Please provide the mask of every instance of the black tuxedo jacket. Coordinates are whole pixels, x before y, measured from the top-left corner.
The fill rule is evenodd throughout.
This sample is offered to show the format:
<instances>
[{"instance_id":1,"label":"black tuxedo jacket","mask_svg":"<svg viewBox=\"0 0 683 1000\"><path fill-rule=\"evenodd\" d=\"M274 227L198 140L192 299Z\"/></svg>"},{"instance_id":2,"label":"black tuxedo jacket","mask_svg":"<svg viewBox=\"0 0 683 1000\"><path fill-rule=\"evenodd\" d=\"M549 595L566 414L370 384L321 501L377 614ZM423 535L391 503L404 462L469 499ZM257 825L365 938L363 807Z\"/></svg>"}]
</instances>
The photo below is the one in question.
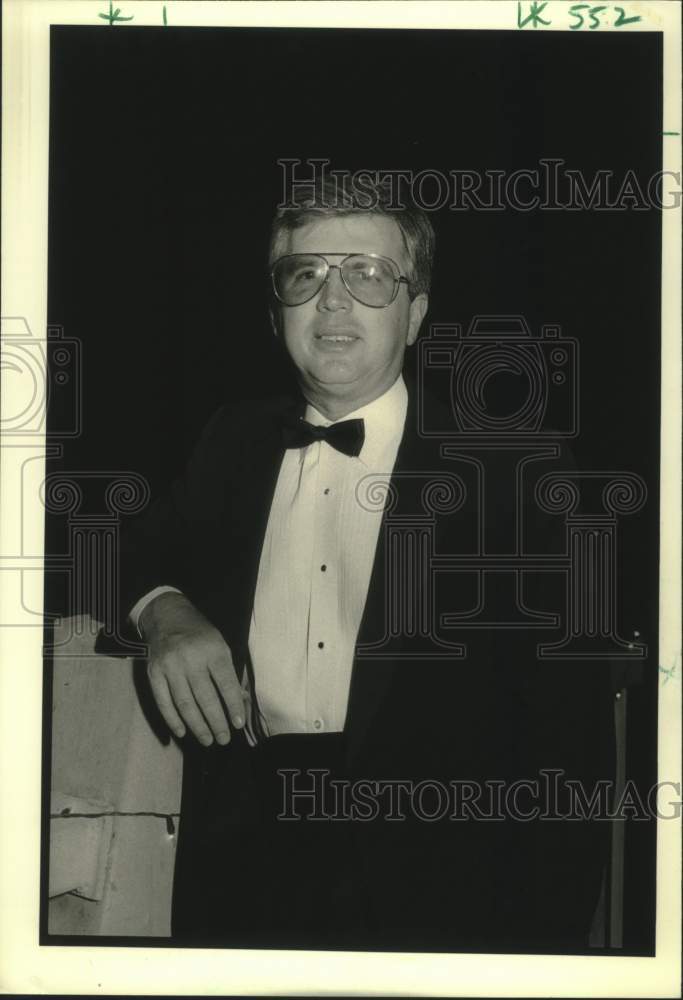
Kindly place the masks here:
<instances>
[{"instance_id":1,"label":"black tuxedo jacket","mask_svg":"<svg viewBox=\"0 0 683 1000\"><path fill-rule=\"evenodd\" d=\"M392 499L384 514L364 613L357 640L344 738L345 770L352 780L386 780L497 783L506 791L517 781L537 781L541 769L560 771L591 789L595 781L612 779L611 696L607 669L600 664L540 662L535 651L543 635L528 629L445 627L443 614L467 611L481 582L477 575L439 570L438 561L481 538L476 495L460 504L459 475L468 493L467 465L442 456L439 441L419 434L419 406L441 406L411 391L405 429L392 476ZM381 818L354 827L366 883L383 931L382 946L410 949L567 950L585 947L606 859L607 823L531 819L388 822ZM284 450L281 427L285 413L303 414L305 401L284 397L222 408L207 426L185 471L166 496L157 501L124 538L121 569L122 608L129 609L141 595L162 584L176 586L222 631L239 672L250 669L247 641L262 542ZM216 884L215 867L201 875L199 857L208 856L205 829L235 829L229 817L224 828L214 810L248 798L249 748L238 733L229 747L203 750L187 738L178 880L185 907L201 907L209 883ZM556 523L539 534L549 551L562 544L563 526ZM540 574L527 574L526 605L543 596ZM430 536L420 559L408 540L421 530ZM521 813L533 806L522 790L516 800ZM410 594L429 592L418 612ZM388 557L397 544L403 555L398 567ZM412 610L396 617L395 601ZM540 809L546 804L539 781ZM490 608L497 607L489 585Z\"/></svg>"}]
</instances>

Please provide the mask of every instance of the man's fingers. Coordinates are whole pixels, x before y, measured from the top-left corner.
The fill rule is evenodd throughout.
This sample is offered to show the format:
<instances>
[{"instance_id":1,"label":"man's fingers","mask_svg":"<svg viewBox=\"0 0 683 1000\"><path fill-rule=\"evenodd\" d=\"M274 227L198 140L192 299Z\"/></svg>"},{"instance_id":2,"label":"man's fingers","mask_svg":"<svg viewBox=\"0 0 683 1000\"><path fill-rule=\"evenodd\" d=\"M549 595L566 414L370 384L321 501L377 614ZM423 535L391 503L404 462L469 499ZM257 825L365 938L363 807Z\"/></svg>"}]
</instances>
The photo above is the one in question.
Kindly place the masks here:
<instances>
[{"instance_id":1,"label":"man's fingers","mask_svg":"<svg viewBox=\"0 0 683 1000\"><path fill-rule=\"evenodd\" d=\"M227 707L232 724L238 729L243 727L245 723L245 713L243 692L236 675L234 667L230 659L221 659L210 667L211 675Z\"/></svg>"},{"instance_id":2,"label":"man's fingers","mask_svg":"<svg viewBox=\"0 0 683 1000\"><path fill-rule=\"evenodd\" d=\"M205 679L195 681L192 686L194 696L218 743L225 745L230 741L230 732L228 723L216 690L208 674Z\"/></svg>"},{"instance_id":3,"label":"man's fingers","mask_svg":"<svg viewBox=\"0 0 683 1000\"><path fill-rule=\"evenodd\" d=\"M205 747L213 743L213 736L200 710L187 680L183 677L169 683L173 700L177 711L195 736Z\"/></svg>"},{"instance_id":4,"label":"man's fingers","mask_svg":"<svg viewBox=\"0 0 683 1000\"><path fill-rule=\"evenodd\" d=\"M172 733L178 738L182 738L185 734L186 730L184 725L173 703L166 678L157 676L151 672L148 672L150 683L155 700L161 714Z\"/></svg>"},{"instance_id":5,"label":"man's fingers","mask_svg":"<svg viewBox=\"0 0 683 1000\"><path fill-rule=\"evenodd\" d=\"M237 730L245 725L246 714L240 685L237 679L230 650L219 632L195 612L199 622L180 629L171 621L167 629L163 621L153 632L150 648L152 652L148 666L148 674L159 709L172 732L181 737L187 727L204 746L210 745L215 738L222 746L230 742L231 732L230 722ZM158 604L163 612L162 595L149 606Z\"/></svg>"}]
</instances>

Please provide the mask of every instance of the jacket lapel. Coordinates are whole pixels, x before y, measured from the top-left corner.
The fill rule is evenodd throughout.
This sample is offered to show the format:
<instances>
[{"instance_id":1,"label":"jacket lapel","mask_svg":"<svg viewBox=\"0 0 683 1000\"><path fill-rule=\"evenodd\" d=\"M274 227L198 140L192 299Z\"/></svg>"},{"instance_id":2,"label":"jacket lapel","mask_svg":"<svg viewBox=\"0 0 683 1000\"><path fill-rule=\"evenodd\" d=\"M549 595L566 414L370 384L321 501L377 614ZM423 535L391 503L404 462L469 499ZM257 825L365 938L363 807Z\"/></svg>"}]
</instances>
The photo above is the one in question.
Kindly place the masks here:
<instances>
[{"instance_id":1,"label":"jacket lapel","mask_svg":"<svg viewBox=\"0 0 683 1000\"><path fill-rule=\"evenodd\" d=\"M255 433L250 435L240 464L241 472L239 479L240 496L239 503L229 501L231 522L231 549L229 556L236 570L235 583L232 590L236 604L234 608L235 635L234 640L241 659L246 658L250 625L262 548L273 498L285 450L282 435L283 422L287 416L302 415L305 409L305 401L287 396L271 407Z\"/></svg>"},{"instance_id":2,"label":"jacket lapel","mask_svg":"<svg viewBox=\"0 0 683 1000\"><path fill-rule=\"evenodd\" d=\"M372 646L384 637L388 618L388 605L391 598L387 542L389 510L384 507L368 594L356 644L356 652L353 665L346 725L347 755L350 760L354 758L365 739L381 704L390 691L396 672L396 661L392 652L372 653ZM390 480L389 496L395 490L400 495L402 473L425 471L424 441L419 437L417 429L417 405L415 392L410 392L404 432ZM399 647L401 637L397 637Z\"/></svg>"}]
</instances>

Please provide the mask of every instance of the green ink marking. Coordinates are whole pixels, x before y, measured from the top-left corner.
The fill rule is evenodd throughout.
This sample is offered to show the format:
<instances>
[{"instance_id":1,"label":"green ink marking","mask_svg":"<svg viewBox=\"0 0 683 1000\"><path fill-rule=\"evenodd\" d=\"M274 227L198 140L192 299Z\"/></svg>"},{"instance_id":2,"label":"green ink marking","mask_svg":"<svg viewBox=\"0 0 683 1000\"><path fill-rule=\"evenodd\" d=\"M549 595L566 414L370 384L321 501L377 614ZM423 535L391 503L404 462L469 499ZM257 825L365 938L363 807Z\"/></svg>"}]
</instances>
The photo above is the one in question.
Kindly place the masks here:
<instances>
[{"instance_id":1,"label":"green ink marking","mask_svg":"<svg viewBox=\"0 0 683 1000\"><path fill-rule=\"evenodd\" d=\"M663 682L663 686L667 684L670 679L676 679L676 671L680 661L680 653L677 653L674 659L672 666L668 669L660 665L659 668L660 672L664 674L666 678Z\"/></svg>"},{"instance_id":2,"label":"green ink marking","mask_svg":"<svg viewBox=\"0 0 683 1000\"><path fill-rule=\"evenodd\" d=\"M574 17L578 19L578 23L569 26L569 30L575 31L583 27L584 20L583 15L579 13L580 10L589 9L590 5L586 3L582 3L580 4L575 4L570 8L569 13L570 17Z\"/></svg>"},{"instance_id":3,"label":"green ink marking","mask_svg":"<svg viewBox=\"0 0 683 1000\"><path fill-rule=\"evenodd\" d=\"M113 9L113 2L110 0L109 5L109 11L107 14L103 13L98 14L99 17L109 22L110 26L117 22L124 22L133 20L135 16L127 16L129 17L120 16L120 8Z\"/></svg>"},{"instance_id":4,"label":"green ink marking","mask_svg":"<svg viewBox=\"0 0 683 1000\"><path fill-rule=\"evenodd\" d=\"M164 26L167 26L168 22L167 21L167 14L166 5L164 5L162 9L163 22Z\"/></svg>"},{"instance_id":5,"label":"green ink marking","mask_svg":"<svg viewBox=\"0 0 683 1000\"><path fill-rule=\"evenodd\" d=\"M619 16L615 22L613 27L620 27L626 24L634 23L642 20L642 16L633 16L629 18L626 18L624 8L615 6L615 10L619 12Z\"/></svg>"},{"instance_id":6,"label":"green ink marking","mask_svg":"<svg viewBox=\"0 0 683 1000\"><path fill-rule=\"evenodd\" d=\"M681 134L680 132L672 131L666 131L662 133L664 135L677 136Z\"/></svg>"},{"instance_id":7,"label":"green ink marking","mask_svg":"<svg viewBox=\"0 0 683 1000\"><path fill-rule=\"evenodd\" d=\"M544 0L540 3L539 0L532 0L530 7L530 11L526 18L522 18L522 5L521 0L518 0L517 8L517 20L518 28L523 29L530 21L535 30L539 23L547 26L552 22L543 19L540 15L547 5L548 0Z\"/></svg>"},{"instance_id":8,"label":"green ink marking","mask_svg":"<svg viewBox=\"0 0 683 1000\"><path fill-rule=\"evenodd\" d=\"M592 22L589 27L589 30L593 30L600 27L600 21L596 14L606 9L605 5L600 6L595 6L590 9L589 14Z\"/></svg>"}]
</instances>

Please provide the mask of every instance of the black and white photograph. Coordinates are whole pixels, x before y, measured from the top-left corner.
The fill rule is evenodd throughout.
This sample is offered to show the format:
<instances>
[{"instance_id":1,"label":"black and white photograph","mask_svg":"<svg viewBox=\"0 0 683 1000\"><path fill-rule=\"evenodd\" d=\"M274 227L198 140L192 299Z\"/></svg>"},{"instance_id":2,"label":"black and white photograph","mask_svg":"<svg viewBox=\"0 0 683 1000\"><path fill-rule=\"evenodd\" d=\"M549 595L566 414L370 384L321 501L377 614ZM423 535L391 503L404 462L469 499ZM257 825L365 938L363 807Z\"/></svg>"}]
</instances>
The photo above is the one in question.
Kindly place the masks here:
<instances>
[{"instance_id":1,"label":"black and white photograph","mask_svg":"<svg viewBox=\"0 0 683 1000\"><path fill-rule=\"evenodd\" d=\"M19 837L36 883L24 941L45 971L12 968L15 992L68 992L74 965L93 965L82 981L92 993L354 993L396 995L676 995L680 984L680 92L680 4L459 3L379 4L15 3L9 29L20 40L2 100L10 120L3 134L3 419L2 682L8 756L29 799ZM5 898L0 923L10 929L22 907ZM25 695L12 694L10 670L24 673Z\"/></svg>"}]
</instances>

